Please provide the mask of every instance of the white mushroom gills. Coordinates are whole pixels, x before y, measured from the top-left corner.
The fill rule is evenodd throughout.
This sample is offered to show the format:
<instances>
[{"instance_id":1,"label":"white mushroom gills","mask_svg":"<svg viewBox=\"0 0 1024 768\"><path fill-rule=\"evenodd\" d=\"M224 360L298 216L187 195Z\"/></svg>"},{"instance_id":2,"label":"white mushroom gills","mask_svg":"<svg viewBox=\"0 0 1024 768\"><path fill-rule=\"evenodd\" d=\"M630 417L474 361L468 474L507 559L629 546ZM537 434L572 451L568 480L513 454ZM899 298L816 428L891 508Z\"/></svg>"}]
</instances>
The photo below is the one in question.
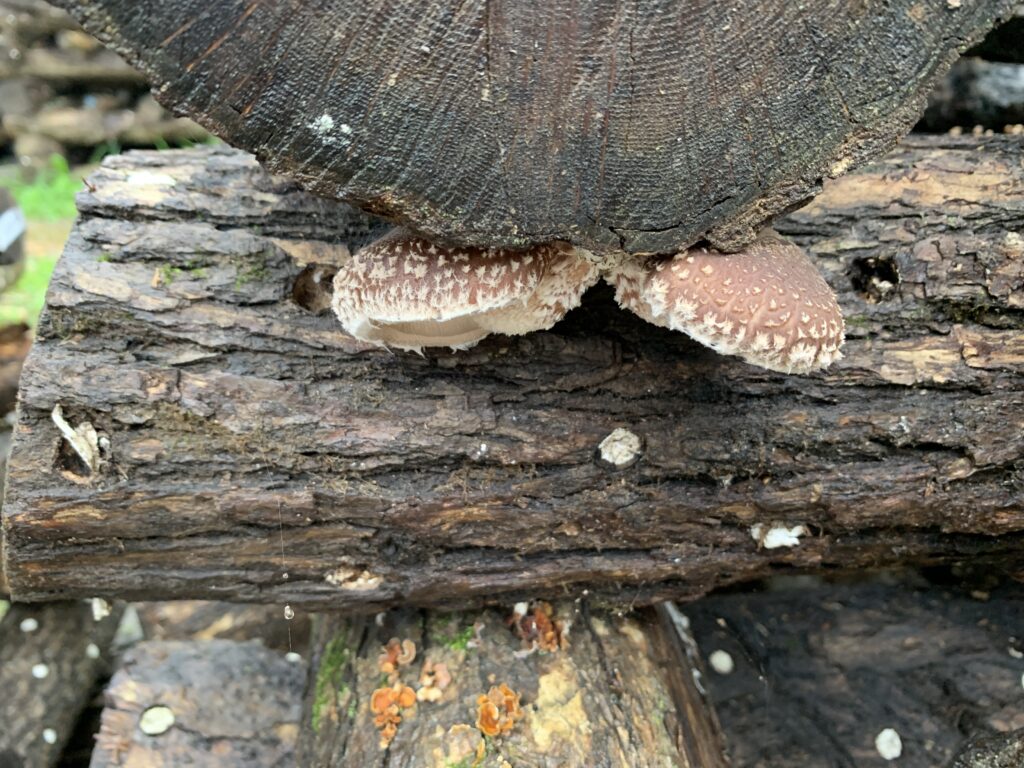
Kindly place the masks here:
<instances>
[{"instance_id":1,"label":"white mushroom gills","mask_svg":"<svg viewBox=\"0 0 1024 768\"><path fill-rule=\"evenodd\" d=\"M586 253L560 241L521 250L447 247L422 239L403 229L397 229L359 251L335 274L332 306L347 333L360 340L414 352L426 347L469 348L491 333L515 335L550 328L580 302L583 292L598 279L598 270Z\"/></svg>"},{"instance_id":2,"label":"white mushroom gills","mask_svg":"<svg viewBox=\"0 0 1024 768\"><path fill-rule=\"evenodd\" d=\"M803 250L768 230L743 251L728 255L704 248L693 248L669 258L621 259L605 275L615 288L617 303L651 323L682 332L722 354L731 354L761 368L790 373L806 373L825 368L840 358L844 332L843 317L834 294Z\"/></svg>"}]
</instances>

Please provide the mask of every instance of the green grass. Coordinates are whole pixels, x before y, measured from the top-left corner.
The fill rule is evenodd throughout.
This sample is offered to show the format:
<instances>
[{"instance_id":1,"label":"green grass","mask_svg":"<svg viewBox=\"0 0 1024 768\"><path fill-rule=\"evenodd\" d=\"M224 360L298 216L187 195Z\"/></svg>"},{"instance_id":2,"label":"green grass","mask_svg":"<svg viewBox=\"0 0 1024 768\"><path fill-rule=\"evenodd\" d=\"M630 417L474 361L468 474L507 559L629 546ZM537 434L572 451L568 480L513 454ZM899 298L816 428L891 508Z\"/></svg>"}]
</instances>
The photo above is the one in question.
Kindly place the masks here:
<instances>
[{"instance_id":1,"label":"green grass","mask_svg":"<svg viewBox=\"0 0 1024 768\"><path fill-rule=\"evenodd\" d=\"M60 224L76 217L75 196L84 183L72 173L64 157L53 155L48 166L31 178L15 175L0 178L0 185L9 190L27 218L29 246L26 250L24 268L18 280L0 295L0 326L16 323L24 323L34 326L42 309L50 277L59 257L62 243L55 240L52 231L56 230L61 233L61 241L66 232Z\"/></svg>"},{"instance_id":2,"label":"green grass","mask_svg":"<svg viewBox=\"0 0 1024 768\"><path fill-rule=\"evenodd\" d=\"M24 269L16 283L0 295L0 327L17 323L23 323L34 326L42 309L51 274L60 255L55 253L26 259Z\"/></svg>"},{"instance_id":3,"label":"green grass","mask_svg":"<svg viewBox=\"0 0 1024 768\"><path fill-rule=\"evenodd\" d=\"M59 155L52 155L48 166L29 179L18 177L0 180L0 185L8 188L29 221L54 221L76 217L75 195L83 186L81 179L73 177L65 159Z\"/></svg>"}]
</instances>

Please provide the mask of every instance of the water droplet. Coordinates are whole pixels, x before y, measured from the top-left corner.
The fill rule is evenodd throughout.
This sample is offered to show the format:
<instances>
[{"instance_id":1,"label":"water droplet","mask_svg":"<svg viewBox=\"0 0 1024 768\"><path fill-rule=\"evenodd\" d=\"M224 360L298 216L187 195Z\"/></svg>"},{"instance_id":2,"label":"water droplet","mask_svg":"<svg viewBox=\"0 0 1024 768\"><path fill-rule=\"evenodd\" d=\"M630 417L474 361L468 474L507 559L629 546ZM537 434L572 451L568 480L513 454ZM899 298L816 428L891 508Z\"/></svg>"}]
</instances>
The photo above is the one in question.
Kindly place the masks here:
<instances>
[{"instance_id":1,"label":"water droplet","mask_svg":"<svg viewBox=\"0 0 1024 768\"><path fill-rule=\"evenodd\" d=\"M295 613L290 605L285 605L284 610L284 618L287 620L291 620L295 617Z\"/></svg>"}]
</instances>

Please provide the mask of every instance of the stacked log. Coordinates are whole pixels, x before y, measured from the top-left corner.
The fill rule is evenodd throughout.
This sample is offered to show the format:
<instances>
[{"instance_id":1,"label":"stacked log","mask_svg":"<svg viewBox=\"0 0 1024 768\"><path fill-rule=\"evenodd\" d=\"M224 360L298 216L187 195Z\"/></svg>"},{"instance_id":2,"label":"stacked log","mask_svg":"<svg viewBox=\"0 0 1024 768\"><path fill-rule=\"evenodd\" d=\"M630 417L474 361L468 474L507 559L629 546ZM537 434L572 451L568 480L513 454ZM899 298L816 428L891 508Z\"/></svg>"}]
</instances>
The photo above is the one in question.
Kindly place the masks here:
<instances>
[{"instance_id":1,"label":"stacked log","mask_svg":"<svg viewBox=\"0 0 1024 768\"><path fill-rule=\"evenodd\" d=\"M68 14L40 0L0 0L0 154L10 151L22 162L33 163L48 158L51 153L76 154L84 160L98 147L173 145L205 140L208 134L188 119L171 117L150 95L144 77L78 27Z\"/></svg>"}]
</instances>

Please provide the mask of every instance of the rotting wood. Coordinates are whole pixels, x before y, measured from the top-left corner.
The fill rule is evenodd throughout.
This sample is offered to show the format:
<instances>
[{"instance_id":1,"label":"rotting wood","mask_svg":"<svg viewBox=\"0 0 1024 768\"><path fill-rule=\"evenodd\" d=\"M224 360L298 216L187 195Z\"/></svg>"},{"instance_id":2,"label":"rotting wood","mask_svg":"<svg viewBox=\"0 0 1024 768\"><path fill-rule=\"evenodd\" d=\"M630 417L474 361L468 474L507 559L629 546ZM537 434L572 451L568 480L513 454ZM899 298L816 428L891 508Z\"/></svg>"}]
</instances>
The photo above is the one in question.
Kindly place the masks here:
<instances>
[{"instance_id":1,"label":"rotting wood","mask_svg":"<svg viewBox=\"0 0 1024 768\"><path fill-rule=\"evenodd\" d=\"M128 651L106 690L100 731L90 764L91 768L180 766L187 765L232 768L282 768L293 765L305 667L254 641L241 643L225 640L203 641L148 641Z\"/></svg>"},{"instance_id":2,"label":"rotting wood","mask_svg":"<svg viewBox=\"0 0 1024 768\"><path fill-rule=\"evenodd\" d=\"M929 583L915 573L901 573L855 583L829 583L806 577L770 581L763 590L714 595L684 607L704 657L726 653L732 668L727 674L710 671L706 683L714 703L735 765L765 768L822 768L829 766L932 768L1015 768L1020 765L1024 712L1020 706L1024 651L1024 585L1007 582L982 589L960 585L963 575L945 576L942 583ZM903 744L899 760L885 761L876 747L875 739L885 728L894 730ZM968 740L983 742L968 750ZM998 581L986 570L986 581ZM1017 738L995 738L1016 732Z\"/></svg>"},{"instance_id":3,"label":"rotting wood","mask_svg":"<svg viewBox=\"0 0 1024 768\"><path fill-rule=\"evenodd\" d=\"M89 603L79 601L72 603L55 603L39 606L13 605L0 620L0 715L0 765L24 768L48 768L57 764L79 716L92 696L94 686L107 669L111 642L118 624L119 608L97 620Z\"/></svg>"},{"instance_id":4,"label":"rotting wood","mask_svg":"<svg viewBox=\"0 0 1024 768\"><path fill-rule=\"evenodd\" d=\"M265 174L249 157L224 148L129 155L108 160L79 201L83 212L55 274L36 342L22 377L21 410L4 513L7 577L18 600L43 600L62 595L224 599L367 611L395 605L454 607L562 594L627 605L687 596L775 571L878 567L894 563L986 558L1019 564L1024 528L1024 176L1021 143L1008 137L913 137L883 160L833 183L813 203L779 221L778 228L810 249L839 296L848 321L847 357L824 375L789 377L751 368L625 314L599 289L553 331L518 338L494 337L465 353L394 354L352 341L329 314L314 314L293 301L293 284L371 236L377 225L346 206L315 198ZM613 471L596 457L599 441L620 426L642 437L642 456L626 470ZM87 463L61 437L52 415L57 405L69 428L96 437ZM802 534L794 547L760 547L766 531L779 524Z\"/></svg>"},{"instance_id":5,"label":"rotting wood","mask_svg":"<svg viewBox=\"0 0 1024 768\"><path fill-rule=\"evenodd\" d=\"M815 194L823 180L887 149L914 124L932 87L958 54L1011 11L1012 0L866 0L862 3L770 0L733 4L688 2L620 4L617 0L541 0L452 4L435 0L374 0L243 4L227 0L181 0L141 3L137 0L58 0L72 15L146 74L162 102L318 192L408 221L430 236L485 245L521 245L552 238L570 239L589 248L661 253L705 238L722 247L737 249L767 219Z\"/></svg>"},{"instance_id":6,"label":"rotting wood","mask_svg":"<svg viewBox=\"0 0 1024 768\"><path fill-rule=\"evenodd\" d=\"M685 655L666 653L676 642L648 610L626 618L590 613L583 602L563 603L548 611L544 604L497 610L457 614L410 611L389 612L381 622L323 614L315 623L313 653L300 740L300 766L369 767L395 765L444 768L455 765L591 768L674 766L685 768L723 768L726 764L713 716L704 705L681 708L670 674L691 675L693 668ZM387 747L382 749L382 730L374 724L374 690L411 687L417 702L398 711L401 718ZM519 699L518 714L511 716L500 734L492 734L478 698L505 684ZM388 668L385 647L392 637L400 642L403 654ZM535 644L529 633L541 622L547 642Z\"/></svg>"}]
</instances>

